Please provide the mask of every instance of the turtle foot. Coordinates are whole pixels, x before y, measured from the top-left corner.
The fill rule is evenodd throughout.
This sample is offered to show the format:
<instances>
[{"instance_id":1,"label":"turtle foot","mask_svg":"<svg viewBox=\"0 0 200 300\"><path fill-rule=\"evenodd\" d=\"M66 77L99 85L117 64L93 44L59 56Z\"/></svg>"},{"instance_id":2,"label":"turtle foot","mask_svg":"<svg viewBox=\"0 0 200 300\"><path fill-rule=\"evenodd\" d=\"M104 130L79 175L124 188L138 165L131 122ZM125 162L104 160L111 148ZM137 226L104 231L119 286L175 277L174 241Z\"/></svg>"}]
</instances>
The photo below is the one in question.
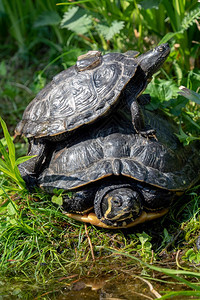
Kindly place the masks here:
<instances>
[{"instance_id":1,"label":"turtle foot","mask_svg":"<svg viewBox=\"0 0 200 300\"><path fill-rule=\"evenodd\" d=\"M147 127L143 130L139 131L139 134L146 138L155 138L157 141L156 134L156 130L153 129L149 127Z\"/></svg>"},{"instance_id":2,"label":"turtle foot","mask_svg":"<svg viewBox=\"0 0 200 300\"><path fill-rule=\"evenodd\" d=\"M26 184L26 188L31 192L34 191L34 190L37 185L37 181L36 177L35 177L31 175L25 174L27 175L23 176L22 177Z\"/></svg>"},{"instance_id":3,"label":"turtle foot","mask_svg":"<svg viewBox=\"0 0 200 300\"><path fill-rule=\"evenodd\" d=\"M33 191L34 189L37 185L37 180L35 176L33 175L35 174L28 174L24 168L20 165L19 164L18 168L21 176L24 181L25 181L26 187L29 191Z\"/></svg>"}]
</instances>

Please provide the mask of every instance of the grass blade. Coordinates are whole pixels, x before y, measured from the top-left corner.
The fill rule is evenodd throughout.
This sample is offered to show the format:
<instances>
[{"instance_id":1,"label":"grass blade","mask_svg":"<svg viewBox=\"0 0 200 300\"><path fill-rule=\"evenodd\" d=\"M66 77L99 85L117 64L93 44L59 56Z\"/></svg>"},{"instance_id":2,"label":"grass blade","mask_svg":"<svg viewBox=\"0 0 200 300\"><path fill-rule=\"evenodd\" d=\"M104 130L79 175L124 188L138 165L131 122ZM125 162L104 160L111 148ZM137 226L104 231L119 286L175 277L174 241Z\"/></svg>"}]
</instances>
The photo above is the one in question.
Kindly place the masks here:
<instances>
[{"instance_id":1,"label":"grass blade","mask_svg":"<svg viewBox=\"0 0 200 300\"><path fill-rule=\"evenodd\" d=\"M15 38L18 43L19 48L24 46L24 40L20 26L20 22L18 18L16 17L18 17L15 13L13 8L11 4L13 2L4 0L3 3L4 6L7 13L8 17L9 18L12 25L12 27L13 33Z\"/></svg>"},{"instance_id":2,"label":"grass blade","mask_svg":"<svg viewBox=\"0 0 200 300\"><path fill-rule=\"evenodd\" d=\"M15 182L17 178L16 178L15 174L12 173L14 172L8 171L10 170L3 168L1 165L0 167L0 171L1 171L9 177L12 178Z\"/></svg>"},{"instance_id":3,"label":"grass blade","mask_svg":"<svg viewBox=\"0 0 200 300\"><path fill-rule=\"evenodd\" d=\"M17 166L18 165L23 162L33 157L34 156L27 156L19 158L16 161L15 156L15 147L11 137L8 131L6 124L0 116L0 122L2 126L5 138L7 143L8 149L8 154L7 152L1 141L0 142L0 151L2 154L4 158L4 160L0 158L0 171L1 171L7 176L13 180L18 184L20 188L24 189L25 187L25 183L21 176Z\"/></svg>"},{"instance_id":4,"label":"grass blade","mask_svg":"<svg viewBox=\"0 0 200 300\"><path fill-rule=\"evenodd\" d=\"M10 168L11 166L8 153L2 143L0 139L0 152L4 158L7 166Z\"/></svg>"},{"instance_id":5,"label":"grass blade","mask_svg":"<svg viewBox=\"0 0 200 300\"><path fill-rule=\"evenodd\" d=\"M3 169L9 170L7 165L5 161L4 160L0 158L0 167L5 168Z\"/></svg>"},{"instance_id":6,"label":"grass blade","mask_svg":"<svg viewBox=\"0 0 200 300\"><path fill-rule=\"evenodd\" d=\"M4 134L7 144L9 152L9 155L10 163L12 167L13 168L14 168L15 162L15 149L14 144L10 135L7 128L6 124L2 118L0 116L0 121Z\"/></svg>"},{"instance_id":7,"label":"grass blade","mask_svg":"<svg viewBox=\"0 0 200 300\"><path fill-rule=\"evenodd\" d=\"M117 254L126 256L131 258L134 260L135 260L143 265L144 265L150 269L163 273L179 281L184 283L189 287L195 290L200 291L200 286L196 285L177 275L180 275L199 278L200 278L200 273L187 271L182 270L178 270L163 268L157 267L149 264L137 258L130 254L126 253L122 253L117 251L112 251L111 249L112 252Z\"/></svg>"},{"instance_id":8,"label":"grass blade","mask_svg":"<svg viewBox=\"0 0 200 300\"><path fill-rule=\"evenodd\" d=\"M179 33L181 32L169 32L160 40L159 45L163 43L169 42L168 41Z\"/></svg>"},{"instance_id":9,"label":"grass blade","mask_svg":"<svg viewBox=\"0 0 200 300\"><path fill-rule=\"evenodd\" d=\"M19 157L15 162L15 166L17 166L22 163L25 162L30 159L37 156L38 155L34 155L32 156L27 156Z\"/></svg>"},{"instance_id":10,"label":"grass blade","mask_svg":"<svg viewBox=\"0 0 200 300\"><path fill-rule=\"evenodd\" d=\"M170 292L158 299L161 299L159 300L167 299L171 299L173 297L183 296L187 296L200 297L200 292L198 291L177 291L175 292ZM200 298L195 298L198 299Z\"/></svg>"},{"instance_id":11,"label":"grass blade","mask_svg":"<svg viewBox=\"0 0 200 300\"><path fill-rule=\"evenodd\" d=\"M182 90L178 93L180 94L191 101L192 101L200 105L200 95L197 93L183 86L180 86L179 89Z\"/></svg>"}]
</instances>

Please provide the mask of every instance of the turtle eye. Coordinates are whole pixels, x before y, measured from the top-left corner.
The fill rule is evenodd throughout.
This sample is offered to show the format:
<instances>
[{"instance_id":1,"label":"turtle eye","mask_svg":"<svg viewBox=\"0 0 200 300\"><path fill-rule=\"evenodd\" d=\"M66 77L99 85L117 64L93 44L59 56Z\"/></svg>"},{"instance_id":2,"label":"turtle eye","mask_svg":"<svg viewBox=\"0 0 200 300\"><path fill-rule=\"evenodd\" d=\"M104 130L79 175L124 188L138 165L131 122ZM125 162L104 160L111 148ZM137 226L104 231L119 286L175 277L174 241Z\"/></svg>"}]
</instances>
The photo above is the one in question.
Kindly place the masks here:
<instances>
[{"instance_id":1,"label":"turtle eye","mask_svg":"<svg viewBox=\"0 0 200 300\"><path fill-rule=\"evenodd\" d=\"M120 207L122 204L122 199L118 198L114 198L113 201L112 201L115 207Z\"/></svg>"},{"instance_id":2,"label":"turtle eye","mask_svg":"<svg viewBox=\"0 0 200 300\"><path fill-rule=\"evenodd\" d=\"M168 43L164 43L166 44L163 44L157 47L158 51L161 52L162 52L168 49L169 47Z\"/></svg>"}]
</instances>

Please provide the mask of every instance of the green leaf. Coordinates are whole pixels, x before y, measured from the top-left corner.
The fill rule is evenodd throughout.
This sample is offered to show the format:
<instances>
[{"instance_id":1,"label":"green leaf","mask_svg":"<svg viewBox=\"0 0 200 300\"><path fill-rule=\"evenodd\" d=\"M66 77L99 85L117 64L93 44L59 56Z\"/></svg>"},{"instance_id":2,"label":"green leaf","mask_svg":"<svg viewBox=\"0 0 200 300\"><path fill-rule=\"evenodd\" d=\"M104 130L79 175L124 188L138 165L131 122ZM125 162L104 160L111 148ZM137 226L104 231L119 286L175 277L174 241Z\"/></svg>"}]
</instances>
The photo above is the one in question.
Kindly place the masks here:
<instances>
[{"instance_id":1,"label":"green leaf","mask_svg":"<svg viewBox=\"0 0 200 300\"><path fill-rule=\"evenodd\" d=\"M16 210L15 205L12 201L12 203L10 202L7 206L8 214L11 215L15 215L16 214Z\"/></svg>"},{"instance_id":2,"label":"green leaf","mask_svg":"<svg viewBox=\"0 0 200 300\"><path fill-rule=\"evenodd\" d=\"M175 99L178 95L179 90L176 84L172 80L158 79L154 78L152 81L148 86L146 90L146 92L150 94L152 98L152 103L150 103L150 105L152 104L154 100L153 98L158 99L162 103L166 101L168 101L172 99Z\"/></svg>"},{"instance_id":3,"label":"green leaf","mask_svg":"<svg viewBox=\"0 0 200 300\"><path fill-rule=\"evenodd\" d=\"M63 199L61 195L59 196L54 195L53 197L52 195L52 199L51 199L53 203L54 203L60 206L63 204Z\"/></svg>"},{"instance_id":4,"label":"green leaf","mask_svg":"<svg viewBox=\"0 0 200 300\"><path fill-rule=\"evenodd\" d=\"M16 177L14 173L13 174L10 170L3 168L5 167L0 166L0 171L1 171L6 175L11 178L15 181L16 181Z\"/></svg>"},{"instance_id":5,"label":"green leaf","mask_svg":"<svg viewBox=\"0 0 200 300\"><path fill-rule=\"evenodd\" d=\"M179 298L180 300L181 298L183 299L185 298L186 300L185 296L189 296L187 298L189 299L197 299L195 300L199 299L200 293L199 291L194 291L195 290L191 291L179 291L169 292L165 295L158 299L162 300L167 299L165 300L174 299L172 298L177 299ZM193 298L188 298L190 296L193 296ZM174 298L175 296L176 298Z\"/></svg>"},{"instance_id":6,"label":"green leaf","mask_svg":"<svg viewBox=\"0 0 200 300\"><path fill-rule=\"evenodd\" d=\"M25 188L25 183L20 174L19 170L17 166L18 164L31 158L29 155L29 157L25 157L19 158L16 162L15 157L15 147L6 125L4 121L3 121L0 116L0 120L4 133L5 138L8 146L9 153L7 153L7 152L1 141L0 142L0 153L4 156L4 160L0 158L0 171L13 180L18 184L21 189Z\"/></svg>"},{"instance_id":7,"label":"green leaf","mask_svg":"<svg viewBox=\"0 0 200 300\"><path fill-rule=\"evenodd\" d=\"M193 252L194 254L194 250L193 249L189 249L185 254L185 255L183 256L188 258Z\"/></svg>"},{"instance_id":8,"label":"green leaf","mask_svg":"<svg viewBox=\"0 0 200 300\"><path fill-rule=\"evenodd\" d=\"M15 180L15 175L6 168L5 168L1 166L0 167L0 173L1 171L4 175L9 177Z\"/></svg>"},{"instance_id":9,"label":"green leaf","mask_svg":"<svg viewBox=\"0 0 200 300\"><path fill-rule=\"evenodd\" d=\"M121 29L123 29L125 25L123 21L116 21L116 20L112 22L111 26L104 25L100 24L97 25L97 29L101 35L102 34L105 38L107 40L111 40L114 36L114 35L119 33Z\"/></svg>"},{"instance_id":10,"label":"green leaf","mask_svg":"<svg viewBox=\"0 0 200 300\"><path fill-rule=\"evenodd\" d=\"M6 163L9 168L11 167L10 162L9 156L8 153L5 148L0 139L0 152L4 158Z\"/></svg>"},{"instance_id":11,"label":"green leaf","mask_svg":"<svg viewBox=\"0 0 200 300\"><path fill-rule=\"evenodd\" d=\"M14 169L14 173L16 178L16 182L21 188L25 188L26 186L25 182L24 181L21 176L21 175L17 166L15 166Z\"/></svg>"},{"instance_id":12,"label":"green leaf","mask_svg":"<svg viewBox=\"0 0 200 300\"><path fill-rule=\"evenodd\" d=\"M38 19L34 22L34 26L35 28L45 26L54 25L58 25L60 23L61 19L59 15L56 11L46 11L44 12L40 15L39 15Z\"/></svg>"},{"instance_id":13,"label":"green leaf","mask_svg":"<svg viewBox=\"0 0 200 300\"><path fill-rule=\"evenodd\" d=\"M160 41L158 45L160 45L160 44L168 42L169 40L181 32L168 32Z\"/></svg>"},{"instance_id":14,"label":"green leaf","mask_svg":"<svg viewBox=\"0 0 200 300\"><path fill-rule=\"evenodd\" d=\"M189 136L186 134L185 133L180 126L180 134L177 134L175 135L179 138L180 142L184 143L185 144L189 144L186 142Z\"/></svg>"},{"instance_id":15,"label":"green leaf","mask_svg":"<svg viewBox=\"0 0 200 300\"><path fill-rule=\"evenodd\" d=\"M1 124L4 134L4 136L5 136L8 148L9 154L10 164L11 162L12 167L14 167L15 163L15 149L14 144L10 135L7 128L6 124L0 116L0 120Z\"/></svg>"},{"instance_id":16,"label":"green leaf","mask_svg":"<svg viewBox=\"0 0 200 300\"><path fill-rule=\"evenodd\" d=\"M16 182L21 188L25 188L25 183L21 176L19 171L16 165L13 170L8 169L7 166L3 160L1 160L0 163L0 171L4 173L7 176Z\"/></svg>"},{"instance_id":17,"label":"green leaf","mask_svg":"<svg viewBox=\"0 0 200 300\"><path fill-rule=\"evenodd\" d=\"M183 77L183 72L181 67L175 60L174 62L174 66L177 78L178 85L180 85L181 82Z\"/></svg>"},{"instance_id":18,"label":"green leaf","mask_svg":"<svg viewBox=\"0 0 200 300\"><path fill-rule=\"evenodd\" d=\"M14 219L12 215L11 217L7 217L7 223L10 223L12 225L16 225L17 224L17 220L15 218Z\"/></svg>"},{"instance_id":19,"label":"green leaf","mask_svg":"<svg viewBox=\"0 0 200 300\"><path fill-rule=\"evenodd\" d=\"M38 155L34 155L32 156L26 156L20 157L15 161L15 165L17 166L22 163L25 162L30 159L37 156Z\"/></svg>"},{"instance_id":20,"label":"green leaf","mask_svg":"<svg viewBox=\"0 0 200 300\"><path fill-rule=\"evenodd\" d=\"M92 26L92 18L85 13L85 10L82 9L78 7L72 7L66 12L65 13L62 20L60 25L62 29L63 28L66 28L78 34L83 34L87 33Z\"/></svg>"},{"instance_id":21,"label":"green leaf","mask_svg":"<svg viewBox=\"0 0 200 300\"><path fill-rule=\"evenodd\" d=\"M180 86L179 89L182 90L178 93L180 94L191 101L192 101L200 105L200 95L193 91L183 86Z\"/></svg>"},{"instance_id":22,"label":"green leaf","mask_svg":"<svg viewBox=\"0 0 200 300\"><path fill-rule=\"evenodd\" d=\"M199 17L200 19L200 9L198 8L196 9L194 9L194 10L187 13L187 14L182 21L181 26L182 30L186 31L184 30L186 30L195 23L195 19L196 21Z\"/></svg>"},{"instance_id":23,"label":"green leaf","mask_svg":"<svg viewBox=\"0 0 200 300\"><path fill-rule=\"evenodd\" d=\"M200 138L195 137L191 135L187 135L182 129L180 126L180 134L174 134L179 138L180 142L181 142L185 145L187 145L191 142L195 140L199 140Z\"/></svg>"},{"instance_id":24,"label":"green leaf","mask_svg":"<svg viewBox=\"0 0 200 300\"><path fill-rule=\"evenodd\" d=\"M189 116L189 111L188 113L184 113L184 111L182 114L184 117L185 118L194 126L200 130L200 125L196 124L198 123L196 122Z\"/></svg>"},{"instance_id":25,"label":"green leaf","mask_svg":"<svg viewBox=\"0 0 200 300\"><path fill-rule=\"evenodd\" d=\"M0 167L5 168L3 169L9 170L9 168L4 160L0 158Z\"/></svg>"},{"instance_id":26,"label":"green leaf","mask_svg":"<svg viewBox=\"0 0 200 300\"><path fill-rule=\"evenodd\" d=\"M147 246L147 248L152 246L150 242L149 242L151 239L151 237L147 234L144 232L142 234L138 233L137 235L139 239L142 246L143 248L145 245L145 249Z\"/></svg>"}]
</instances>

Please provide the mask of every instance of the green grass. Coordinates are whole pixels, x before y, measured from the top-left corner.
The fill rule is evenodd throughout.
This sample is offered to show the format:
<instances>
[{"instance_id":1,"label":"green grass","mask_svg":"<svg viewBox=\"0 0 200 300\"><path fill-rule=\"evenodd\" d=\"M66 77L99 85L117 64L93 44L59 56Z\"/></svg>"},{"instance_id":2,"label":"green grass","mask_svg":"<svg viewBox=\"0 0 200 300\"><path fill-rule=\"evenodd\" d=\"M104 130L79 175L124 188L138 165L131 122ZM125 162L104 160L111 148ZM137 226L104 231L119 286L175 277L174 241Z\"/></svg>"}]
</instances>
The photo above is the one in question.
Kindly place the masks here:
<instances>
[{"instance_id":1,"label":"green grass","mask_svg":"<svg viewBox=\"0 0 200 300\"><path fill-rule=\"evenodd\" d=\"M14 129L27 105L45 84L49 82L54 75L74 64L78 56L90 50L100 50L104 53L111 51L125 51L132 49L143 52L161 42L169 42L172 50L166 63L148 86L147 91L153 99L148 109L160 108L175 119L180 129L179 138L185 145L199 138L200 120L199 97L199 84L200 76L198 55L199 47L199 30L196 23L199 18L199 4L196 0L130 1L109 1L101 0L70 2L59 4L56 0L42 1L26 1L26 6L22 0L12 1L0 0L0 59L0 98L1 121L0 160L0 274L7 277L7 282L20 278L26 282L28 291L30 281L34 282L38 290L46 284L50 286L63 275L66 279L64 284L69 285L79 277L103 275L121 276L125 274L133 278L137 272L141 272L141 277L151 282L162 280L162 274L168 276L169 285L175 283L181 288L170 295L174 297L178 295L199 297L199 276L195 274L195 281L191 277L192 272L198 272L200 257L195 243L200 231L199 210L199 186L195 187L177 200L166 216L159 220L127 230L111 231L84 225L69 219L62 212L61 208L52 203L52 197L40 191L29 193L19 175L17 166L26 154L27 143L20 137L13 142ZM20 285L17 290L10 291L12 296L23 292ZM9 133L2 119L6 120ZM159 292L164 296L160 299L170 298ZM181 85L187 88L180 90ZM89 241L88 234L91 240L92 248ZM70 275L78 276L70 278Z\"/></svg>"},{"instance_id":2,"label":"green grass","mask_svg":"<svg viewBox=\"0 0 200 300\"><path fill-rule=\"evenodd\" d=\"M44 284L47 292L52 290L52 284L63 286L63 282L59 283L60 278L64 278L64 284L70 285L75 279L91 277L112 275L121 278L123 274L135 278L139 272L140 276L153 284L159 284L162 278L159 274L165 274L166 292L169 287L173 286L176 281L182 285L176 285L177 289L173 292L176 296L180 294L198 296L199 291L198 280L199 276L198 269L199 260L197 251L194 245L200 229L200 223L197 217L199 200L195 190L191 192L189 205L188 206L189 195L186 199L180 198L180 203L175 203L169 214L160 220L151 222L151 226L145 225L127 230L113 231L96 228L88 225L86 230L85 225L76 222L63 215L59 207L54 206L49 195L44 194L40 191L32 195L25 191L11 194L11 187L7 181L0 185L4 192L2 196L3 203L1 207L0 224L0 250L1 256L0 265L1 275L8 277L8 283L11 278L18 278L18 281L22 280L28 285L32 282L41 291ZM92 244L92 249L89 242L88 234ZM6 206L6 201L13 204ZM158 290L161 295L166 294Z\"/></svg>"}]
</instances>

